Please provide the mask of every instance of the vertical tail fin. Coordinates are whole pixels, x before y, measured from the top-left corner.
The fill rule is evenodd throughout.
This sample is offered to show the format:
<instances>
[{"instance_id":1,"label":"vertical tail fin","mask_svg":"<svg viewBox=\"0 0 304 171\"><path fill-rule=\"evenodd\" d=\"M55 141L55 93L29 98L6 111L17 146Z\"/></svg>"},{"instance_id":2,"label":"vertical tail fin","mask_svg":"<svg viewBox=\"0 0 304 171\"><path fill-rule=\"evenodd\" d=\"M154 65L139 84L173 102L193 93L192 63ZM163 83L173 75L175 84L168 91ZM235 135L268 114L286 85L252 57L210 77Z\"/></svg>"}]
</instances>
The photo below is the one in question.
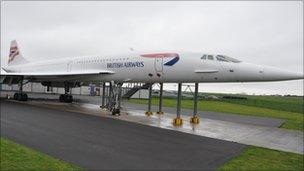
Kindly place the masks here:
<instances>
[{"instance_id":1,"label":"vertical tail fin","mask_svg":"<svg viewBox=\"0 0 304 171\"><path fill-rule=\"evenodd\" d=\"M15 40L11 41L10 49L9 54L8 66L9 65L14 65L23 64L28 62L22 55L19 48L16 40Z\"/></svg>"}]
</instances>

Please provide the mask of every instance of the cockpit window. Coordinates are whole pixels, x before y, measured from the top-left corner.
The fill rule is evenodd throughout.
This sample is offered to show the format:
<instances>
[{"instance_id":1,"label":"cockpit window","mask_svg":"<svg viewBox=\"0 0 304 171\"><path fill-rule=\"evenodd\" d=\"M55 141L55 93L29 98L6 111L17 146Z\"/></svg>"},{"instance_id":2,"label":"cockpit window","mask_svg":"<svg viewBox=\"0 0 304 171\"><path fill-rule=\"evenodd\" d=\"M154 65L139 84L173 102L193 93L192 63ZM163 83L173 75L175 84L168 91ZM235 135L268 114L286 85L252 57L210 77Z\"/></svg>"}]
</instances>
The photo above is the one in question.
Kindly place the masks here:
<instances>
[{"instance_id":1,"label":"cockpit window","mask_svg":"<svg viewBox=\"0 0 304 171\"><path fill-rule=\"evenodd\" d=\"M200 58L203 59L205 60L207 55L204 55Z\"/></svg>"},{"instance_id":2,"label":"cockpit window","mask_svg":"<svg viewBox=\"0 0 304 171\"><path fill-rule=\"evenodd\" d=\"M207 56L208 60L214 60L214 59L213 55L209 55Z\"/></svg>"},{"instance_id":3,"label":"cockpit window","mask_svg":"<svg viewBox=\"0 0 304 171\"><path fill-rule=\"evenodd\" d=\"M240 63L241 61L234 58L222 55L217 55L216 58L218 61L231 62L236 63Z\"/></svg>"},{"instance_id":4,"label":"cockpit window","mask_svg":"<svg viewBox=\"0 0 304 171\"><path fill-rule=\"evenodd\" d=\"M217 55L216 58L218 61L229 62L225 57L221 55Z\"/></svg>"}]
</instances>

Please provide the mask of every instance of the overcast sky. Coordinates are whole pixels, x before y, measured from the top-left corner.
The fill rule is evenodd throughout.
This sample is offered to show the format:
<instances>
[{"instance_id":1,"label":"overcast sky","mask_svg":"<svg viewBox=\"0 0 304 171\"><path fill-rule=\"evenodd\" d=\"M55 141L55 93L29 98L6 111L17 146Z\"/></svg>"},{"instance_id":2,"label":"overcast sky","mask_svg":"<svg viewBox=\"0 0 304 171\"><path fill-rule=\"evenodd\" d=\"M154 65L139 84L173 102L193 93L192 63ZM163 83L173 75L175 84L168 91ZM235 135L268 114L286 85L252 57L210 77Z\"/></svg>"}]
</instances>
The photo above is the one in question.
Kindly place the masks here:
<instances>
[{"instance_id":1,"label":"overcast sky","mask_svg":"<svg viewBox=\"0 0 304 171\"><path fill-rule=\"evenodd\" d=\"M77 1L71 2L15 2L1 1L1 66L6 65L10 41L16 38L24 56L30 60L39 60L59 58L73 56L128 52L131 47L138 51L151 51L172 50L195 51L205 53L225 54L251 63L274 66L291 71L303 73L303 1L284 2L280 1L272 2L218 2L203 1L199 2L137 2L81 2ZM292 94L303 95L303 80L294 81L259 83L233 83L201 84L200 90L206 92L223 92L257 94ZM175 85L167 85L168 89L176 89Z\"/></svg>"}]
</instances>

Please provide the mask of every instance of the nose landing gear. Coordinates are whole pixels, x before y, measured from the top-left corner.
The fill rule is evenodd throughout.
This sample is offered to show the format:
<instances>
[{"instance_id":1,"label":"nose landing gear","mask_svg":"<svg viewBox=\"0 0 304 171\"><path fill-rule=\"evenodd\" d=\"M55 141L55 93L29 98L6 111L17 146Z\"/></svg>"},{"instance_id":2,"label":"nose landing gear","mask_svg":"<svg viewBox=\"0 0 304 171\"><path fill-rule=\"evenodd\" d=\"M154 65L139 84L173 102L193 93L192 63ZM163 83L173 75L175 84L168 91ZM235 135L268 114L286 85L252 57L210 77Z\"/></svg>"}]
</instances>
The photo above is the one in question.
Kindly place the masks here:
<instances>
[{"instance_id":1,"label":"nose landing gear","mask_svg":"<svg viewBox=\"0 0 304 171\"><path fill-rule=\"evenodd\" d=\"M24 79L22 76L19 83L19 92L15 93L13 99L19 101L27 101L28 99L28 95L24 92L23 91L23 85L27 84L29 82L24 83L24 81L23 83Z\"/></svg>"}]
</instances>

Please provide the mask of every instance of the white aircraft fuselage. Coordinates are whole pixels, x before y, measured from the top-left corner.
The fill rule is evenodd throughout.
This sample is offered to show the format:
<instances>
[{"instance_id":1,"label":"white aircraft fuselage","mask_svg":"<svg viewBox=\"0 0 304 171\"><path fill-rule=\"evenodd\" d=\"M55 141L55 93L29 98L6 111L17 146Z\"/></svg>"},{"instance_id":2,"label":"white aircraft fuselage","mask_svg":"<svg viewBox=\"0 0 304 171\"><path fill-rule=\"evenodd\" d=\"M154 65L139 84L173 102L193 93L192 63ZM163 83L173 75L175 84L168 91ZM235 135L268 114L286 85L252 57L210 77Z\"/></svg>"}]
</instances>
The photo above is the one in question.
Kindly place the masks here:
<instances>
[{"instance_id":1,"label":"white aircraft fuselage","mask_svg":"<svg viewBox=\"0 0 304 171\"><path fill-rule=\"evenodd\" d=\"M210 82L248 82L271 81L277 81L299 79L303 79L303 73L294 73L271 67L247 63L224 55L215 55L200 53L172 52L148 53L139 53L133 52L129 54L115 55L109 55L74 57L50 60L31 62L25 59L22 55L15 39L11 44L9 54L8 66L2 67L5 72L1 72L1 78L0 82L11 84L15 84L25 79L31 82L41 82L44 86L61 87L68 84L73 87L84 85L91 83L110 82L114 81L118 83L129 82L138 82L153 83L157 82L164 83L176 83L193 82L197 83Z\"/></svg>"},{"instance_id":2,"label":"white aircraft fuselage","mask_svg":"<svg viewBox=\"0 0 304 171\"><path fill-rule=\"evenodd\" d=\"M298 79L303 79L303 74L288 72L276 68L248 63L239 61L235 59L220 55L211 55L200 53L177 53L147 53L137 54L135 53L123 55L95 56L75 57L35 62L31 62L9 66L2 68L8 73L28 73L24 76L34 74L36 73L40 76L33 80L34 82L49 81L64 81L69 79L87 83L92 82L116 81L117 82L161 82L165 83L182 82L248 82L271 81L276 81ZM107 71L111 74L84 74L92 72ZM77 73L80 77L75 80L73 73ZM66 74L66 77L58 77L57 74L62 75ZM84 73L83 77L80 73Z\"/></svg>"},{"instance_id":3,"label":"white aircraft fuselage","mask_svg":"<svg viewBox=\"0 0 304 171\"><path fill-rule=\"evenodd\" d=\"M79 57L74 57L50 60L30 62L22 56L16 41L12 41L10 47L8 65L2 68L1 73L0 83L11 84L19 84L19 92L14 94L14 100L25 101L29 98L22 90L25 79L27 84L27 82L38 82L47 87L48 92L51 87L64 87L65 93L61 94L59 98L60 102L65 102L69 103L73 101L73 97L70 93L71 88L78 87L92 83L110 82L111 89L108 101L106 106L113 114L120 113L121 89L122 83L127 82L137 82L146 83L141 88L149 86L149 93L151 95L152 83L179 83L179 98L181 95L181 83L195 83L196 91L196 95L198 92L198 83L211 82L248 82L275 81L303 79L303 73L294 73L271 67L247 63L224 55L215 55L200 53L172 52L142 53L137 53L133 52L129 54L115 55L102 55ZM132 89L123 97L128 98L140 88L134 87L134 92ZM113 90L114 86L119 88Z\"/></svg>"}]
</instances>

